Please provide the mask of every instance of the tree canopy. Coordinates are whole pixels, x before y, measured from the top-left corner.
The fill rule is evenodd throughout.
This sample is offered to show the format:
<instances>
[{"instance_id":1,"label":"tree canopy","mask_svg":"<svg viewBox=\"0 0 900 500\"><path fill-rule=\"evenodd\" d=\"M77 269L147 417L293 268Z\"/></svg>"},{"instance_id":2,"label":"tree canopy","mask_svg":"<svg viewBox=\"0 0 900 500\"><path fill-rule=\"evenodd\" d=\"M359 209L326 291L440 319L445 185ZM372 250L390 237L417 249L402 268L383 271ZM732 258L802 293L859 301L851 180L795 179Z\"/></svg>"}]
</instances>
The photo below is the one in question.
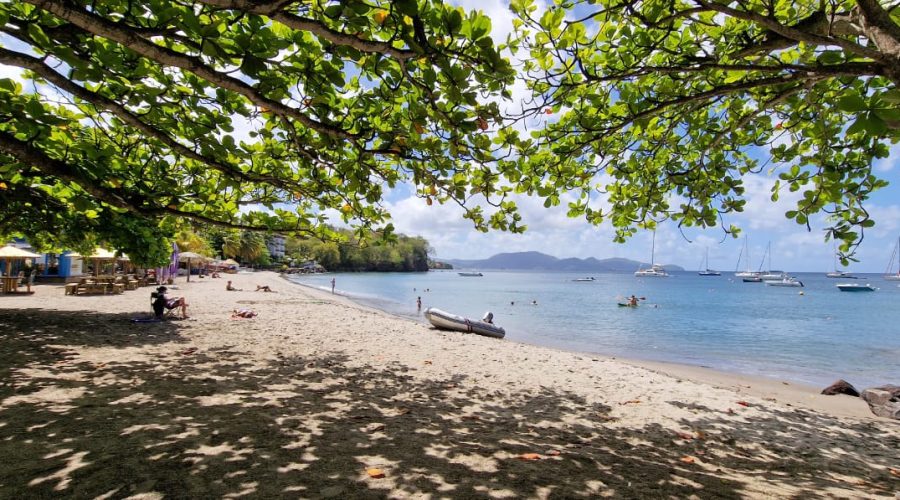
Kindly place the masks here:
<instances>
[{"instance_id":1,"label":"tree canopy","mask_svg":"<svg viewBox=\"0 0 900 500\"><path fill-rule=\"evenodd\" d=\"M489 17L433 0L364 1L166 0L147 1L19 0L0 3L0 63L22 69L27 80L0 79L0 235L23 235L39 245L82 249L100 239L126 251L136 263L153 265L167 260L170 239L186 219L236 230L293 232L322 238L339 237L324 215L331 209L364 236L393 234L382 200L387 190L408 182L423 200L461 204L477 229L524 230L510 192L542 196L549 207L574 194L568 214L596 224L610 220L620 240L667 217L685 226L728 226L725 215L743 210L745 176L770 169L780 173L772 198L786 190L802 192L798 205L785 215L807 226L814 213L831 212L830 232L848 252L872 223L863 204L885 182L872 172L873 159L885 157L900 132L900 27L897 6L870 0L824 2L680 0L558 0L542 12L532 0L512 0L516 31L504 46L494 44ZM507 49L523 63L520 73L534 95L517 116L503 117L499 103L509 97L517 71L502 54ZM521 135L515 121L532 121L536 115L546 122L528 138Z\"/></svg>"},{"instance_id":2,"label":"tree canopy","mask_svg":"<svg viewBox=\"0 0 900 500\"><path fill-rule=\"evenodd\" d=\"M798 204L785 215L808 227L812 214L830 212L828 236L843 240L842 249L849 252L873 223L863 205L873 191L887 184L872 173L873 159L886 157L900 136L900 7L875 0L836 1L600 0L556 0L550 8L541 11L533 0L512 0L511 6L518 16L511 47L517 51L534 97L518 119L553 114L522 150L523 172L531 173L519 190L544 196L548 205L560 203L559 193L569 191L579 194L568 213L596 224L611 220L620 241L641 227L669 218L684 226L729 226L722 215L741 211L745 205L743 177L774 168L780 175L771 195L773 200L786 190L803 192ZM593 203L601 195L609 205Z\"/></svg>"},{"instance_id":3,"label":"tree canopy","mask_svg":"<svg viewBox=\"0 0 900 500\"><path fill-rule=\"evenodd\" d=\"M483 132L499 117L498 103L515 74L490 37L490 18L429 0L305 2L239 0L123 1L24 0L0 3L0 63L26 70L27 84L9 78L0 81L0 233L23 235L42 244L81 246L89 236L115 240L133 259L150 264L165 259L173 221L183 218L238 229L290 231L323 237L332 235L322 213L331 208L365 232L387 222L381 202L385 189L409 180L421 198L460 203L478 228L520 229L509 206L486 218L479 207L466 205L472 185L489 192L493 183L490 164L513 140L494 140Z\"/></svg>"}]
</instances>

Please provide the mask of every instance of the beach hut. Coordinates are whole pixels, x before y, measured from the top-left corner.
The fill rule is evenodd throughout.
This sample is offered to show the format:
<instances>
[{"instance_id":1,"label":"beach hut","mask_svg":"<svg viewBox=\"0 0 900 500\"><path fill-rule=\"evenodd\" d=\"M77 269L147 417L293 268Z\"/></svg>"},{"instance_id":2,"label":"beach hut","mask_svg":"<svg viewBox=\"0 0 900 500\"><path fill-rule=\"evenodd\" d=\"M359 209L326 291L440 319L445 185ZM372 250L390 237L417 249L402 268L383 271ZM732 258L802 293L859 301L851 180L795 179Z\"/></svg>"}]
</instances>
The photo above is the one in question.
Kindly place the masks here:
<instances>
[{"instance_id":1,"label":"beach hut","mask_svg":"<svg viewBox=\"0 0 900 500\"><path fill-rule=\"evenodd\" d=\"M127 274L134 271L134 266L131 264L130 259L127 255L123 253L123 254L119 255L116 260L119 265L121 265L123 274Z\"/></svg>"},{"instance_id":2,"label":"beach hut","mask_svg":"<svg viewBox=\"0 0 900 500\"><path fill-rule=\"evenodd\" d=\"M194 252L183 252L178 255L179 262L187 262L187 281L190 281L191 269L191 261L204 262L209 260L208 257L198 254Z\"/></svg>"},{"instance_id":3,"label":"beach hut","mask_svg":"<svg viewBox=\"0 0 900 500\"><path fill-rule=\"evenodd\" d=\"M18 286L19 277L12 272L12 262L20 260L35 259L41 257L39 254L27 251L11 245L0 248L0 258L4 263L5 274L0 279L2 279L2 290L4 293L15 292Z\"/></svg>"},{"instance_id":4,"label":"beach hut","mask_svg":"<svg viewBox=\"0 0 900 500\"><path fill-rule=\"evenodd\" d=\"M89 258L93 261L94 273L95 276L99 276L101 267L111 262L114 263L117 258L114 252L98 247Z\"/></svg>"}]
</instances>

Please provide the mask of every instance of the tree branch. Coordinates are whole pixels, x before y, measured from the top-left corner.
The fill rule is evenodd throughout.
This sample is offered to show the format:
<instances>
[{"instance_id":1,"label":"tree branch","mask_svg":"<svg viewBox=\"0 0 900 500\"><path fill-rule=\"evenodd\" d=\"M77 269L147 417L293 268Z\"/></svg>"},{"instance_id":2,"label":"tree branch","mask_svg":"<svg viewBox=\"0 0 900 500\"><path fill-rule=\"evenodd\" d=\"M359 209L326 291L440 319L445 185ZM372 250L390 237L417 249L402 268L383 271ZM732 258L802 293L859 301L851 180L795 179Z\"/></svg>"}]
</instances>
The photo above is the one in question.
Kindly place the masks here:
<instances>
[{"instance_id":1,"label":"tree branch","mask_svg":"<svg viewBox=\"0 0 900 500\"><path fill-rule=\"evenodd\" d=\"M699 5L723 14L755 23L783 37L799 42L803 42L819 46L838 46L848 52L882 62L886 62L883 52L870 48L845 39L822 35L779 23L776 19L748 11L738 10L714 1L702 0L693 0Z\"/></svg>"},{"instance_id":2,"label":"tree branch","mask_svg":"<svg viewBox=\"0 0 900 500\"><path fill-rule=\"evenodd\" d=\"M315 20L298 16L282 10L289 2L275 2L268 4L261 3L250 0L196 0L200 3L211 6L266 16L290 28L311 33L336 45L347 46L366 53L380 53L402 61L408 60L422 55L413 50L395 48L391 44L359 38L333 29Z\"/></svg>"},{"instance_id":3,"label":"tree branch","mask_svg":"<svg viewBox=\"0 0 900 500\"><path fill-rule=\"evenodd\" d=\"M298 110L264 96L251 86L236 78L218 72L204 64L202 60L194 56L185 55L164 47L152 43L121 26L96 15L73 7L59 0L24 0L89 32L117 42L139 54L166 66L176 67L190 72L222 88L242 95L258 106L267 108L273 112L294 118L307 127L320 133L340 139L353 140L356 136L344 130L315 120L305 115Z\"/></svg>"}]
</instances>

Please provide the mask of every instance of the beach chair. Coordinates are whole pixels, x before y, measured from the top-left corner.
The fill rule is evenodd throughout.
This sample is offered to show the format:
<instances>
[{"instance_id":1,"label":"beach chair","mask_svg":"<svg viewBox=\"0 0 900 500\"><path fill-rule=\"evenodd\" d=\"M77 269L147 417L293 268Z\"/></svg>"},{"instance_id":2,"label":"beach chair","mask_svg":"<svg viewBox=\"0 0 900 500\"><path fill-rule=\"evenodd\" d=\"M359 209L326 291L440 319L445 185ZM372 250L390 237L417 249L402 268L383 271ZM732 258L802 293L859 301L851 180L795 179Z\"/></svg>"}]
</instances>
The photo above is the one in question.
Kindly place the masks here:
<instances>
[{"instance_id":1,"label":"beach chair","mask_svg":"<svg viewBox=\"0 0 900 500\"><path fill-rule=\"evenodd\" d=\"M161 319L165 319L173 315L177 308L169 309L163 306L161 315L156 313L157 311L154 306L156 300L159 296L159 292L153 291L150 296L150 302L151 310L155 316Z\"/></svg>"}]
</instances>

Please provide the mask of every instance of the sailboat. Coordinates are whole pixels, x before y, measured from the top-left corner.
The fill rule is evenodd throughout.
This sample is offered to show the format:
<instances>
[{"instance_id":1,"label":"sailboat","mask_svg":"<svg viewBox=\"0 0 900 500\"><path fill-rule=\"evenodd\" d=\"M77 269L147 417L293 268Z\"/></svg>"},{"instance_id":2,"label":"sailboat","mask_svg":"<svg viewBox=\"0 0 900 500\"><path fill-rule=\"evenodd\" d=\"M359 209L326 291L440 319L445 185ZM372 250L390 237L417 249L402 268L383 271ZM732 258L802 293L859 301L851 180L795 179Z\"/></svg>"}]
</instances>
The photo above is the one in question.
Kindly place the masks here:
<instances>
[{"instance_id":1,"label":"sailboat","mask_svg":"<svg viewBox=\"0 0 900 500\"><path fill-rule=\"evenodd\" d=\"M734 275L735 277L746 278L758 278L758 273L751 270L750 265L750 255L749 251L748 240L745 235L745 241L738 258ZM746 262L747 266L745 271L738 271L741 261L741 257L746 254ZM750 280L753 281L760 281L758 280ZM743 281L747 281L746 279Z\"/></svg>"},{"instance_id":2,"label":"sailboat","mask_svg":"<svg viewBox=\"0 0 900 500\"><path fill-rule=\"evenodd\" d=\"M669 275L662 266L654 263L655 253L655 230L653 234L651 256L651 267L647 269L640 269L633 274L637 277L668 277Z\"/></svg>"},{"instance_id":3,"label":"sailboat","mask_svg":"<svg viewBox=\"0 0 900 500\"><path fill-rule=\"evenodd\" d=\"M771 241L767 245L767 249L760 266L758 277L763 281L780 281L787 277L783 271L775 270L771 270ZM767 258L769 264L765 271L762 270Z\"/></svg>"},{"instance_id":4,"label":"sailboat","mask_svg":"<svg viewBox=\"0 0 900 500\"><path fill-rule=\"evenodd\" d=\"M838 270L838 254L836 245L835 241L834 256L834 271L826 273L826 278L836 278L855 279L859 279L848 272ZM839 288L841 285L838 285Z\"/></svg>"},{"instance_id":5,"label":"sailboat","mask_svg":"<svg viewBox=\"0 0 900 500\"><path fill-rule=\"evenodd\" d=\"M884 277L885 280L894 281L900 281L900 238L898 238L898 241L894 248L893 252L886 271ZM897 273L893 272L893 266L895 258L898 260L898 266Z\"/></svg>"},{"instance_id":6,"label":"sailboat","mask_svg":"<svg viewBox=\"0 0 900 500\"><path fill-rule=\"evenodd\" d=\"M701 276L719 276L722 274L717 271L709 269L708 262L708 246L706 249L705 263L704 268L697 273Z\"/></svg>"}]
</instances>

